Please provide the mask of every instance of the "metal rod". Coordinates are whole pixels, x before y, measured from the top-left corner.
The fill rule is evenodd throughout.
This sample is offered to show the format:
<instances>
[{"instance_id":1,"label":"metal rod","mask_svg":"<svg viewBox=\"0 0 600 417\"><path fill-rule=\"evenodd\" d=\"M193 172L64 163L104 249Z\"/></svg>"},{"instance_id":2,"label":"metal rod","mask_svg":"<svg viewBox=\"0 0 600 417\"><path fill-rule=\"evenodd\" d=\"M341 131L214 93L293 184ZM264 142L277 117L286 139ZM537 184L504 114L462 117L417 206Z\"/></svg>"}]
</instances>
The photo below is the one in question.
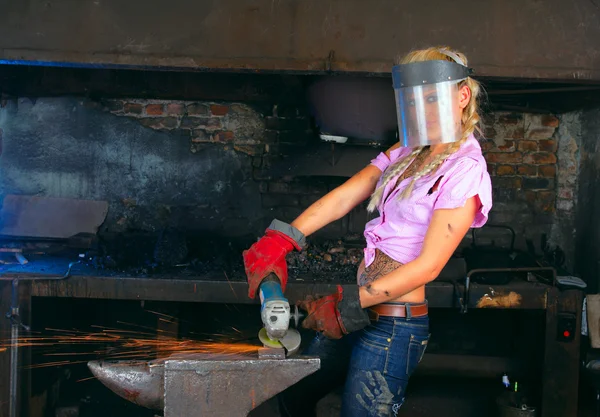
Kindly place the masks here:
<instances>
[{"instance_id":1,"label":"metal rod","mask_svg":"<svg viewBox=\"0 0 600 417\"><path fill-rule=\"evenodd\" d=\"M18 318L19 312L19 299L18 288L19 280L15 278L12 282L12 295L11 310L9 313L9 318L11 321L11 348L10 357L9 402L9 417L17 417L18 401L18 351L19 329L19 322Z\"/></svg>"}]
</instances>

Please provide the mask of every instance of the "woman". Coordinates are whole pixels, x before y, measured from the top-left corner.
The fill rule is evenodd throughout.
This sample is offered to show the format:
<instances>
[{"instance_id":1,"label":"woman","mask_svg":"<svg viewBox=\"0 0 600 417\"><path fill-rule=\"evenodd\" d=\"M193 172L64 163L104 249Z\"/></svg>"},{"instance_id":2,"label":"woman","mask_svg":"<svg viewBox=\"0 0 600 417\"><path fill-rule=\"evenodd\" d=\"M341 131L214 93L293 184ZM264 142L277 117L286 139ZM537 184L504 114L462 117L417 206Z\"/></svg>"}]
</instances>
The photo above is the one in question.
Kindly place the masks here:
<instances>
[{"instance_id":1,"label":"woman","mask_svg":"<svg viewBox=\"0 0 600 417\"><path fill-rule=\"evenodd\" d=\"M287 278L285 256L293 250L302 250L307 236L345 215L356 206L370 197L368 211L378 211L379 216L367 223L364 234L367 242L364 259L358 270L358 285L355 290L344 290L339 285L336 293L320 298L309 297L299 304L307 313L302 326L317 331L317 336L305 353L322 357L321 370L284 393L284 408L295 415L311 415L315 403L337 380L344 377L343 367L347 367L342 406L342 416L395 416L402 403L409 378L422 358L429 339L429 327L425 285L437 277L470 228L484 226L491 206L491 183L480 147L473 134L479 121L477 102L480 86L470 75L466 57L461 53L443 47L412 51L395 65L392 72L398 115L400 141L339 187L318 200L289 225L275 219L262 238L243 254L249 285L249 296L253 298L262 279L272 271L280 278L284 291Z\"/></svg>"}]
</instances>

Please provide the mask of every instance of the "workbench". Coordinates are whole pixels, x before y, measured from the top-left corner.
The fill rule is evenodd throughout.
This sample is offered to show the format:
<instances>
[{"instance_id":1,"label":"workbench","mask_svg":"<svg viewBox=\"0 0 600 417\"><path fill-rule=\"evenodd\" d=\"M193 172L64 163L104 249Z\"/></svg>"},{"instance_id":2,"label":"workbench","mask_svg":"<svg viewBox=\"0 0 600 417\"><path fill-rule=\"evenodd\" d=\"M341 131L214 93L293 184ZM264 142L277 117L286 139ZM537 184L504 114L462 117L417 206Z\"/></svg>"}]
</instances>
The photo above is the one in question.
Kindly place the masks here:
<instances>
[{"instance_id":1,"label":"workbench","mask_svg":"<svg viewBox=\"0 0 600 417\"><path fill-rule=\"evenodd\" d=\"M31 299L35 297L60 297L96 299L186 302L241 304L258 303L247 298L247 285L244 277L228 277L221 272L197 276L170 275L146 277L132 277L106 274L82 265L74 265L68 278L63 278L68 265L67 261L51 263L40 269L39 264L35 267L19 266L4 269L0 278L0 311L3 315L10 310L12 284L15 278L19 279L19 317L25 323L31 322ZM557 340L557 328L560 313L568 313L576 316L576 330L581 328L582 293L578 291L561 291L556 287L536 282L515 281L505 285L490 286L472 283L467 304L468 309L481 308L481 299L493 297L503 297L513 292L520 296L518 301L491 308L538 310L545 310L545 337L543 383L542 417L560 417L577 415L580 345L580 331L575 331L572 341L564 342ZM426 292L430 307L434 309L459 309L461 293L453 283L443 281L448 277L441 276L439 280L427 285ZM291 304L309 294L327 294L333 291L337 283L320 281L309 277L298 277L289 281L286 294ZM0 417L8 416L7 401L9 397L9 378L0 378ZM22 371L19 404L27 408L29 377L27 371ZM9 375L10 354L9 350L0 353L0 375ZM0 320L0 335L10 335L11 320ZM19 355L25 362L30 353L25 349L20 349ZM348 287L355 284L345 283Z\"/></svg>"}]
</instances>

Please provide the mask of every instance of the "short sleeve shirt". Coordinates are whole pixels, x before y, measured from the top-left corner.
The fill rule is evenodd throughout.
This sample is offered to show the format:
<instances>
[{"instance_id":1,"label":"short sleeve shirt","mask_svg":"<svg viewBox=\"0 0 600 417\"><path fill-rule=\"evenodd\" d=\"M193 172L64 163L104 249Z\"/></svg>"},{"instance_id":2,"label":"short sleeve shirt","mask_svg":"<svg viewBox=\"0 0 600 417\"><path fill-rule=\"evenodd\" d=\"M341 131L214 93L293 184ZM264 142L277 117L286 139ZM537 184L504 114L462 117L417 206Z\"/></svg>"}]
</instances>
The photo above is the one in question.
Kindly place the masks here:
<instances>
[{"instance_id":1,"label":"short sleeve shirt","mask_svg":"<svg viewBox=\"0 0 600 417\"><path fill-rule=\"evenodd\" d=\"M472 134L461 146L459 150L446 159L435 173L419 179L415 184L412 194L407 198L401 200L397 197L410 184L411 178L404 179L396 186L394 179L389 182L384 191L382 199L378 207L379 216L367 223L364 234L367 242L365 250L365 266L371 265L377 248L398 262L407 263L419 256L429 224L435 210L459 208L470 198L478 195L481 205L472 224L474 228L481 227L487 222L489 210L492 206L492 194L491 181L487 168L487 164L482 154L481 148L476 138ZM410 154L411 148L398 148L391 151L389 159L385 153L379 154L371 163L383 172L394 162Z\"/></svg>"}]
</instances>

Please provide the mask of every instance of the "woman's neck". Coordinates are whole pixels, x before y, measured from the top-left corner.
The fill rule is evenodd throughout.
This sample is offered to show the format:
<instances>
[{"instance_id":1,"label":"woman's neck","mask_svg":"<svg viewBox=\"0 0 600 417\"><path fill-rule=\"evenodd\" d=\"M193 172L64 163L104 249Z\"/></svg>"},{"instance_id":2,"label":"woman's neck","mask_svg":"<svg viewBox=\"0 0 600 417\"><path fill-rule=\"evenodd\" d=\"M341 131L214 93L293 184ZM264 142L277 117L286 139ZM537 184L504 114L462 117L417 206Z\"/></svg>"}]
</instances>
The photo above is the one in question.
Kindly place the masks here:
<instances>
[{"instance_id":1,"label":"woman's neck","mask_svg":"<svg viewBox=\"0 0 600 417\"><path fill-rule=\"evenodd\" d=\"M441 144L433 145L430 148L431 153L429 155L434 156L440 154L444 152L448 149L448 147L452 145L451 143L445 143Z\"/></svg>"}]
</instances>

